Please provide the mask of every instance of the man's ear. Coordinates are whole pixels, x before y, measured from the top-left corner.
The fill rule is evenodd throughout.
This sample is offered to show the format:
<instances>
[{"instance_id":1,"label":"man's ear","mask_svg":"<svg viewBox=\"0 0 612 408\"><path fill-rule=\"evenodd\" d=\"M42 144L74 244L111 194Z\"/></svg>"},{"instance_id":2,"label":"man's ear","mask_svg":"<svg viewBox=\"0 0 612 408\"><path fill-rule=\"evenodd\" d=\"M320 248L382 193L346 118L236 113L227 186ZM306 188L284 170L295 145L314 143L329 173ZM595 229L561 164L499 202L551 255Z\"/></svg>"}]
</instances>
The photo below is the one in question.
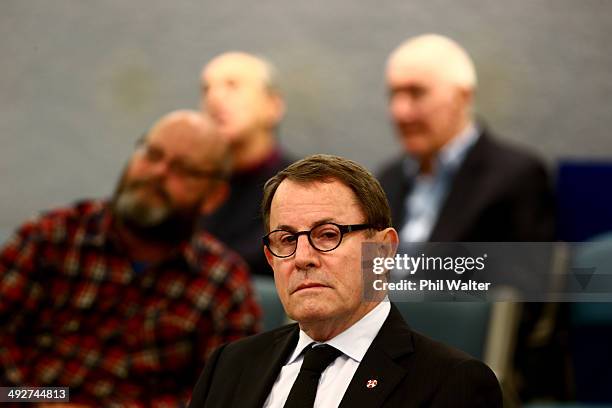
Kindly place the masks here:
<instances>
[{"instance_id":1,"label":"man's ear","mask_svg":"<svg viewBox=\"0 0 612 408\"><path fill-rule=\"evenodd\" d=\"M458 97L460 106L466 109L467 114L469 115L471 114L471 110L473 106L474 92L472 89L462 87L458 89L457 96Z\"/></svg>"},{"instance_id":2,"label":"man's ear","mask_svg":"<svg viewBox=\"0 0 612 408\"><path fill-rule=\"evenodd\" d=\"M280 95L274 93L269 95L269 104L270 102L269 109L270 121L275 125L281 121L284 116L286 109L285 103L283 99Z\"/></svg>"},{"instance_id":3,"label":"man's ear","mask_svg":"<svg viewBox=\"0 0 612 408\"><path fill-rule=\"evenodd\" d=\"M399 237L397 231L393 228L389 227L379 232L380 242L386 245L382 246L384 251L388 252L382 256L386 257L391 258L395 256L399 243Z\"/></svg>"},{"instance_id":4,"label":"man's ear","mask_svg":"<svg viewBox=\"0 0 612 408\"><path fill-rule=\"evenodd\" d=\"M216 186L209 191L206 196L204 201L201 206L201 212L206 215L213 213L217 208L225 202L229 195L230 190L229 186L227 182L221 182Z\"/></svg>"},{"instance_id":5,"label":"man's ear","mask_svg":"<svg viewBox=\"0 0 612 408\"><path fill-rule=\"evenodd\" d=\"M263 248L264 254L269 265L273 270L272 260L273 262L274 255L272 255L272 254L264 244Z\"/></svg>"}]
</instances>

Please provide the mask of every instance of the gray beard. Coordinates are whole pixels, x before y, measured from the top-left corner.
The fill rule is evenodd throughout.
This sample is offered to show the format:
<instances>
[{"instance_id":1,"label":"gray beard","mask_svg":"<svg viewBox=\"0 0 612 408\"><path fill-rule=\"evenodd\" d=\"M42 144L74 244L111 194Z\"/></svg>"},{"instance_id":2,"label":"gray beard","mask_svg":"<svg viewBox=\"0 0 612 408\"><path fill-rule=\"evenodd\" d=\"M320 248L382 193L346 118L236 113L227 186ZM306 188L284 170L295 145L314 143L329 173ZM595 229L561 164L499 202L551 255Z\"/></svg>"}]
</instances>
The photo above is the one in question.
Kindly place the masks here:
<instances>
[{"instance_id":1,"label":"gray beard","mask_svg":"<svg viewBox=\"0 0 612 408\"><path fill-rule=\"evenodd\" d=\"M119 193L114 202L114 210L117 217L121 220L137 226L144 229L157 226L164 223L170 216L170 210L168 205L161 207L152 207L138 201L132 191L124 191Z\"/></svg>"},{"instance_id":2,"label":"gray beard","mask_svg":"<svg viewBox=\"0 0 612 408\"><path fill-rule=\"evenodd\" d=\"M162 206L151 206L137 199L133 189L128 190L124 189L116 193L112 205L115 216L119 222L137 236L157 242L172 243L176 244L190 238L193 233L198 212L195 208L190 211L179 211L172 208L169 201Z\"/></svg>"}]
</instances>

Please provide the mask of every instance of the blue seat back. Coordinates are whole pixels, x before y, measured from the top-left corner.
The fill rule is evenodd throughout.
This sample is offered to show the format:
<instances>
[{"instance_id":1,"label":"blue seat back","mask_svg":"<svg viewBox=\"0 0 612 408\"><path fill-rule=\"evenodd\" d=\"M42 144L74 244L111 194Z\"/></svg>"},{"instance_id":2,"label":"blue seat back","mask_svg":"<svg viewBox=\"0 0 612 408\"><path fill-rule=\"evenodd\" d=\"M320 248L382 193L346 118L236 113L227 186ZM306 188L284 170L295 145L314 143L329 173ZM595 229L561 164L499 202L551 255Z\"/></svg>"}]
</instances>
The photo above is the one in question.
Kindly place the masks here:
<instances>
[{"instance_id":1,"label":"blue seat back","mask_svg":"<svg viewBox=\"0 0 612 408\"><path fill-rule=\"evenodd\" d=\"M253 276L253 282L257 298L263 312L263 330L267 331L281 326L287 322L286 314L277 293L273 278L262 276Z\"/></svg>"},{"instance_id":2,"label":"blue seat back","mask_svg":"<svg viewBox=\"0 0 612 408\"><path fill-rule=\"evenodd\" d=\"M412 328L434 339L462 350L479 359L484 359L484 351L489 325L489 320L491 312L491 304L483 302L398 302L394 304L400 309L404 318Z\"/></svg>"}]
</instances>

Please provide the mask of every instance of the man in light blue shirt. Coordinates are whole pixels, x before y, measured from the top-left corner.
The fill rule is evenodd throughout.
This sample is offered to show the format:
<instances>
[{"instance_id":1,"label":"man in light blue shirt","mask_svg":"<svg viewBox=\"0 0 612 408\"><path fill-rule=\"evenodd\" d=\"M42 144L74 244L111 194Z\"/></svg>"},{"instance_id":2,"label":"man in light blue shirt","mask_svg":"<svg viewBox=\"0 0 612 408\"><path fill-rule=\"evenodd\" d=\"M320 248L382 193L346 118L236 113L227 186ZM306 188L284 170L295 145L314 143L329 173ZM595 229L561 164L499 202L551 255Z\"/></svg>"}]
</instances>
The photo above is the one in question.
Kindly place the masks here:
<instances>
[{"instance_id":1,"label":"man in light blue shirt","mask_svg":"<svg viewBox=\"0 0 612 408\"><path fill-rule=\"evenodd\" d=\"M500 142L486 129L473 119L473 101L477 83L476 71L469 55L459 44L448 38L433 33L408 39L392 52L387 62L386 78L389 91L389 109L404 155L392 162L381 172L380 181L389 198L394 222L403 242L446 241L485 242L527 241L554 241L554 207L549 179L545 167L541 161L525 150Z\"/></svg>"},{"instance_id":2,"label":"man in light blue shirt","mask_svg":"<svg viewBox=\"0 0 612 408\"><path fill-rule=\"evenodd\" d=\"M452 39L436 34L427 34L410 38L394 49L387 60L386 78L389 95L389 110L402 150L402 156L388 164L378 177L390 201L394 226L398 229L403 248L418 248L421 242L472 242L555 241L554 200L550 181L545 167L541 160L526 150L501 142L486 128L474 119L474 96L477 86L477 76L473 61L464 48ZM548 368L554 364L542 364L538 372L529 361L527 338L539 319L541 304L531 303L524 306L516 351L518 371L524 373L521 382L537 390L539 379L557 375Z\"/></svg>"}]
</instances>

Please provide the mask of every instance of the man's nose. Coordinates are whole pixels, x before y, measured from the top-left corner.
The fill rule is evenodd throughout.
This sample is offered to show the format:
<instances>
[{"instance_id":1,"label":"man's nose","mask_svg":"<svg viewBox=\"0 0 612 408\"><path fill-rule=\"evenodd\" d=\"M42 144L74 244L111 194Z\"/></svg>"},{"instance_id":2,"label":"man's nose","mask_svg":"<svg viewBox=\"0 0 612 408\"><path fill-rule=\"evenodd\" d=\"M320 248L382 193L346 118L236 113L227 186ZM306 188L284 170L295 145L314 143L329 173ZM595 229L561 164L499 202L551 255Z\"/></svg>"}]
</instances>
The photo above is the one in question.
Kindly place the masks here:
<instances>
[{"instance_id":1,"label":"man's nose","mask_svg":"<svg viewBox=\"0 0 612 408\"><path fill-rule=\"evenodd\" d=\"M298 269L306 269L318 266L319 253L310 243L308 236L304 234L297 237L295 257L294 261Z\"/></svg>"},{"instance_id":2,"label":"man's nose","mask_svg":"<svg viewBox=\"0 0 612 408\"><path fill-rule=\"evenodd\" d=\"M213 108L221 102L224 98L222 87L210 85L207 89L206 93L203 97L204 102L209 108Z\"/></svg>"},{"instance_id":3,"label":"man's nose","mask_svg":"<svg viewBox=\"0 0 612 408\"><path fill-rule=\"evenodd\" d=\"M412 120L416 116L417 112L416 106L414 102L409 97L403 96L396 96L391 102L391 111L395 119L406 121Z\"/></svg>"},{"instance_id":4,"label":"man's nose","mask_svg":"<svg viewBox=\"0 0 612 408\"><path fill-rule=\"evenodd\" d=\"M148 169L150 177L163 178L168 175L171 171L171 162L166 158L165 158L150 164Z\"/></svg>"}]
</instances>

